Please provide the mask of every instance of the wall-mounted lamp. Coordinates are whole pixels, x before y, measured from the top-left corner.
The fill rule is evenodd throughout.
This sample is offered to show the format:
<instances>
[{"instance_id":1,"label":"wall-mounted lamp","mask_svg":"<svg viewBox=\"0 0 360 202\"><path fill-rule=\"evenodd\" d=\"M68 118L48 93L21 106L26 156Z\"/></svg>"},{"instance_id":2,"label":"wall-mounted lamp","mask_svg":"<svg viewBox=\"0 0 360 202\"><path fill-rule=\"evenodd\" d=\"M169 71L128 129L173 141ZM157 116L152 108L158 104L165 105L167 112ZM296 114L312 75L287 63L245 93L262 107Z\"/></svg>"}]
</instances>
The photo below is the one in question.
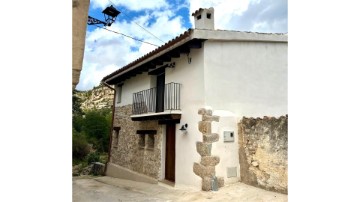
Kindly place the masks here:
<instances>
[{"instance_id":1,"label":"wall-mounted lamp","mask_svg":"<svg viewBox=\"0 0 360 202\"><path fill-rule=\"evenodd\" d=\"M183 131L181 132L186 132L188 126L187 122L186 124L182 125L180 129L179 130Z\"/></svg>"}]
</instances>

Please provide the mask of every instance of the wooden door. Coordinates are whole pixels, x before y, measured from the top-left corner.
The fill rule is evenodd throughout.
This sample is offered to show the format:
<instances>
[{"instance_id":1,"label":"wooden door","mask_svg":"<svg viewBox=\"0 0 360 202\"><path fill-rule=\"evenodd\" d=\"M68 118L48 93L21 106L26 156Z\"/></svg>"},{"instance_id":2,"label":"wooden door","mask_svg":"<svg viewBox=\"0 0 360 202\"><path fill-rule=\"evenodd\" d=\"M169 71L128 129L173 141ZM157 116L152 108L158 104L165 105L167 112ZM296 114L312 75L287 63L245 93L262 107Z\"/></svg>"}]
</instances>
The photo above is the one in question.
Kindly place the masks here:
<instances>
[{"instance_id":1,"label":"wooden door","mask_svg":"<svg viewBox=\"0 0 360 202\"><path fill-rule=\"evenodd\" d=\"M175 124L167 124L166 127L166 145L165 164L165 179L170 181L175 182Z\"/></svg>"}]
</instances>

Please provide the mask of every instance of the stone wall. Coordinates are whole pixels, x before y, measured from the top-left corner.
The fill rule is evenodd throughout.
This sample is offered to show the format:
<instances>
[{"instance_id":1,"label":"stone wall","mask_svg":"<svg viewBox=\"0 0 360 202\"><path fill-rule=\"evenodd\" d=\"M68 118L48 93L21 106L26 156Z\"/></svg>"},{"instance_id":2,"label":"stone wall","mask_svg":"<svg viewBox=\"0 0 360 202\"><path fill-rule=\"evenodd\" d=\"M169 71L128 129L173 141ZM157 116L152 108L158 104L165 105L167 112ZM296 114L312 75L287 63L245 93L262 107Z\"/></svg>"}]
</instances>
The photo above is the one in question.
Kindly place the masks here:
<instances>
[{"instance_id":1,"label":"stone wall","mask_svg":"<svg viewBox=\"0 0 360 202\"><path fill-rule=\"evenodd\" d=\"M277 118L272 117L256 118L243 118L239 124L239 144L240 177L242 182L251 185L266 189L267 190L274 191L287 194L288 190L288 150L288 115Z\"/></svg>"},{"instance_id":2,"label":"stone wall","mask_svg":"<svg viewBox=\"0 0 360 202\"><path fill-rule=\"evenodd\" d=\"M161 146L163 134L162 127L157 121L132 121L130 117L132 113L132 105L128 105L121 107L115 107L114 127L119 127L121 128L117 139L115 130L113 133L110 162L121 166L127 168L136 172L141 173L156 179L159 179L161 170ZM139 140L141 135L135 133L138 130L156 130L157 132L154 136L154 148L142 147L139 146ZM148 141L149 138L147 134L145 137L145 141Z\"/></svg>"},{"instance_id":3,"label":"stone wall","mask_svg":"<svg viewBox=\"0 0 360 202\"><path fill-rule=\"evenodd\" d=\"M197 175L202 178L202 190L207 191L214 190L212 191L217 191L219 187L224 186L224 178L222 177L216 176L215 167L220 161L220 157L211 153L212 147L212 143L219 141L219 135L216 133L212 133L211 129L211 125L212 121L219 122L219 116L212 116L212 110L203 108L198 110L198 114L202 115L202 121L199 122L198 127L199 130L202 134L203 138L203 142L196 142L197 151L201 157L200 163L194 163L193 168L193 172Z\"/></svg>"}]
</instances>

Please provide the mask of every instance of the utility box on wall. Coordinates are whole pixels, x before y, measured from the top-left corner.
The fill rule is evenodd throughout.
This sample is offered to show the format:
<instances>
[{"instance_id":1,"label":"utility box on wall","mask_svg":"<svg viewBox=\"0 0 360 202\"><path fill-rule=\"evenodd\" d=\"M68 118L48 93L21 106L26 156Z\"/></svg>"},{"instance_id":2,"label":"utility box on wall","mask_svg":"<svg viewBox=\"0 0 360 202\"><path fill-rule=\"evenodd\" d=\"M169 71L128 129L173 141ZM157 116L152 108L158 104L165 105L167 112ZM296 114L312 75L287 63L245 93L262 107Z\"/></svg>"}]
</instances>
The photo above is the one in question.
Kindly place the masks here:
<instances>
[{"instance_id":1,"label":"utility box on wall","mask_svg":"<svg viewBox=\"0 0 360 202\"><path fill-rule=\"evenodd\" d=\"M234 136L234 132L232 131L224 131L224 142L234 142L234 138L235 140Z\"/></svg>"}]
</instances>

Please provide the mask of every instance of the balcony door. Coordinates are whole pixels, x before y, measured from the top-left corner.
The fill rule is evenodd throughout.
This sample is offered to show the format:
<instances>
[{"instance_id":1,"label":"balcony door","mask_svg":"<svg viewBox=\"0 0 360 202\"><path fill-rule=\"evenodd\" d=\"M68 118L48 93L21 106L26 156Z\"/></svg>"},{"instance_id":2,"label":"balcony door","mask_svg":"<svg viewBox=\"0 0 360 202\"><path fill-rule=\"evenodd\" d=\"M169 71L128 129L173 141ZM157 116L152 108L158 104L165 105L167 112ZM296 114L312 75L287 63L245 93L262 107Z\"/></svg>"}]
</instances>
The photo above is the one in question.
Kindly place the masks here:
<instances>
[{"instance_id":1,"label":"balcony door","mask_svg":"<svg viewBox=\"0 0 360 202\"><path fill-rule=\"evenodd\" d=\"M164 99L165 81L165 72L161 73L162 74L157 75L156 98L156 112L163 112L164 110Z\"/></svg>"}]
</instances>

